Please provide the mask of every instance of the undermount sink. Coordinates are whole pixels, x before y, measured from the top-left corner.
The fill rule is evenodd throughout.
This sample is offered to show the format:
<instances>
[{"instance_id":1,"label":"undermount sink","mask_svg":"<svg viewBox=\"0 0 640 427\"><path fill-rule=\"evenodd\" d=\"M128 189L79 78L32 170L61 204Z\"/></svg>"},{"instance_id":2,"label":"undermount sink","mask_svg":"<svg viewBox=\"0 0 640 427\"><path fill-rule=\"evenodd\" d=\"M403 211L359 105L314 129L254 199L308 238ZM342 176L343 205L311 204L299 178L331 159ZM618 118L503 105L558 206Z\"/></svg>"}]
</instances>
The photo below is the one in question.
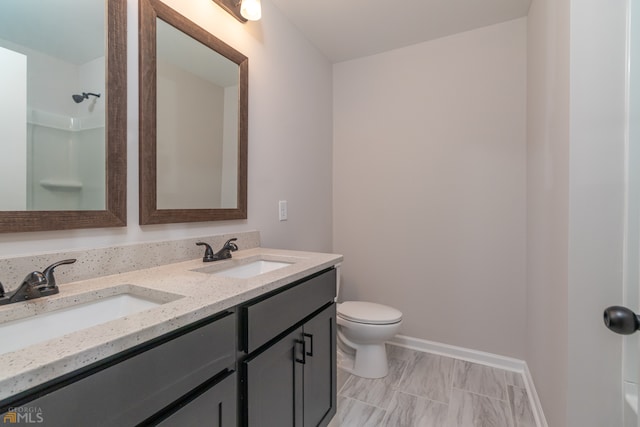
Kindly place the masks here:
<instances>
[{"instance_id":1,"label":"undermount sink","mask_svg":"<svg viewBox=\"0 0 640 427\"><path fill-rule=\"evenodd\" d=\"M122 293L92 301L74 305L48 312L0 324L0 354L12 352L34 344L84 329L113 320L156 307L164 303L145 298L131 293Z\"/></svg>"},{"instance_id":2,"label":"undermount sink","mask_svg":"<svg viewBox=\"0 0 640 427\"><path fill-rule=\"evenodd\" d=\"M217 266L206 267L194 270L203 273L207 273L216 276L232 278L250 278L282 268L292 265L291 263L286 262L263 260L257 260L248 263L222 269Z\"/></svg>"}]
</instances>

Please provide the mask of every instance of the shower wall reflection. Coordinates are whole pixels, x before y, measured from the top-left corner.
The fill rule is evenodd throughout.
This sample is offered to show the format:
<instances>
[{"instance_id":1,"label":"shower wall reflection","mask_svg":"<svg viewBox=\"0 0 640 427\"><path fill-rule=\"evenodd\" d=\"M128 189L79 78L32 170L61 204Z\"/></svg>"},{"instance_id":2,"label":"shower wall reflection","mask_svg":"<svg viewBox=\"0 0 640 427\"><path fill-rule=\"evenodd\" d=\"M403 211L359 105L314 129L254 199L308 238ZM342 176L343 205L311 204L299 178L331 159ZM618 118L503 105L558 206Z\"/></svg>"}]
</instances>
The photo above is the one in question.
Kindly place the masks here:
<instances>
[{"instance_id":1,"label":"shower wall reflection","mask_svg":"<svg viewBox=\"0 0 640 427\"><path fill-rule=\"evenodd\" d=\"M60 2L39 2L35 8L32 2L7 0L0 3L0 94L0 184L0 210L102 210L106 209L105 172L105 96L89 96L79 103L71 96L84 93L105 94L104 0L68 0ZM79 26L68 26L70 13L74 15ZM33 23L26 32L25 22Z\"/></svg>"},{"instance_id":2,"label":"shower wall reflection","mask_svg":"<svg viewBox=\"0 0 640 427\"><path fill-rule=\"evenodd\" d=\"M90 118L59 116L31 109L27 124L27 210L105 210L105 132L103 120L96 120L93 124Z\"/></svg>"}]
</instances>

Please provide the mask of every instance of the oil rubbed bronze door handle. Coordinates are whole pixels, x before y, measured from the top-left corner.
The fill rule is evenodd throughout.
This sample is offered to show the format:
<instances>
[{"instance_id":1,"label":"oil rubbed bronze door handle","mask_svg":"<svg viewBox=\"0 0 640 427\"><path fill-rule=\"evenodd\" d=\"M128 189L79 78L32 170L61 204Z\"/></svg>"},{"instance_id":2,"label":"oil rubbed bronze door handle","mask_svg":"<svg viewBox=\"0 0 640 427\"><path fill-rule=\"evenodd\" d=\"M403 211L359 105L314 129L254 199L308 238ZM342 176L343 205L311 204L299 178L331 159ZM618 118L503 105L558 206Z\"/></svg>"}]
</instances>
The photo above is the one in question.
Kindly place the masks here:
<instances>
[{"instance_id":1,"label":"oil rubbed bronze door handle","mask_svg":"<svg viewBox=\"0 0 640 427\"><path fill-rule=\"evenodd\" d=\"M605 325L612 331L619 334L628 335L637 331L640 327L640 317L627 307L617 306L612 306L605 309L603 316Z\"/></svg>"},{"instance_id":2,"label":"oil rubbed bronze door handle","mask_svg":"<svg viewBox=\"0 0 640 427\"><path fill-rule=\"evenodd\" d=\"M295 340L296 344L302 344L302 359L296 358L295 361L304 365L305 363L306 365L306 342L303 338L302 340Z\"/></svg>"},{"instance_id":3,"label":"oil rubbed bronze door handle","mask_svg":"<svg viewBox=\"0 0 640 427\"><path fill-rule=\"evenodd\" d=\"M309 338L310 340L310 350L307 352L306 353L307 356L313 357L313 334L303 333L303 338L305 342L306 342L306 339L304 339L305 338Z\"/></svg>"}]
</instances>

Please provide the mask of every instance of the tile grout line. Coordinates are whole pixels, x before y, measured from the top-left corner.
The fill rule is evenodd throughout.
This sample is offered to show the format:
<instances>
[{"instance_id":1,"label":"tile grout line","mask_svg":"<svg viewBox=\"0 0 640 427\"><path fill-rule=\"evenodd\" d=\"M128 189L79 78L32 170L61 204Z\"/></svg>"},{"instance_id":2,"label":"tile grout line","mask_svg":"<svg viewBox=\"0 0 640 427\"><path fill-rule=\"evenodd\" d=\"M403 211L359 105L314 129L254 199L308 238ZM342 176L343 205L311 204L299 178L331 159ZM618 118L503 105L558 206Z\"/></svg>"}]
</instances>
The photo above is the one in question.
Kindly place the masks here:
<instances>
[{"instance_id":1,"label":"tile grout line","mask_svg":"<svg viewBox=\"0 0 640 427\"><path fill-rule=\"evenodd\" d=\"M455 361L451 365L451 371L449 389L449 399L447 410L447 423L450 427L454 427L452 424L454 420L453 419L454 414L453 413L453 394L455 379L457 375L455 368L456 358L451 358ZM448 357L450 356L445 356Z\"/></svg>"},{"instance_id":2,"label":"tile grout line","mask_svg":"<svg viewBox=\"0 0 640 427\"><path fill-rule=\"evenodd\" d=\"M452 386L452 389L455 389L463 392L470 393L477 396L482 397L483 397L498 401L500 402L509 403L508 397L506 400L498 398L498 397L486 395L481 393L469 390L464 389L459 387L456 387Z\"/></svg>"},{"instance_id":3,"label":"tile grout line","mask_svg":"<svg viewBox=\"0 0 640 427\"><path fill-rule=\"evenodd\" d=\"M393 392L391 398L387 404L384 410L385 414L383 418L383 424L386 422L390 414L390 409L391 405L397 397L398 390L404 378L409 365L409 361L401 360L403 362L403 367L402 372L398 381L395 387L391 385ZM385 350L386 352L386 347Z\"/></svg>"},{"instance_id":4,"label":"tile grout line","mask_svg":"<svg viewBox=\"0 0 640 427\"><path fill-rule=\"evenodd\" d=\"M340 370L341 370L349 375L349 378L346 379L342 385L339 390L335 391L338 396L340 393L345 387L348 382L351 381L353 376L342 369L338 366L337 369Z\"/></svg>"},{"instance_id":5,"label":"tile grout line","mask_svg":"<svg viewBox=\"0 0 640 427\"><path fill-rule=\"evenodd\" d=\"M385 413L383 418L382 423L385 426L389 417L390 413L388 408L391 402L396 398L397 391L398 390L394 391L390 401L388 405L387 404L387 409L383 412Z\"/></svg>"},{"instance_id":6,"label":"tile grout line","mask_svg":"<svg viewBox=\"0 0 640 427\"><path fill-rule=\"evenodd\" d=\"M412 393L402 390L396 390L397 393L399 393L414 397L420 399L439 404L447 405L448 406L449 404L445 402L435 399L434 399L424 396Z\"/></svg>"},{"instance_id":7,"label":"tile grout line","mask_svg":"<svg viewBox=\"0 0 640 427\"><path fill-rule=\"evenodd\" d=\"M513 391L513 384L509 386L512 387L511 392L509 395L509 400L510 412L512 416L513 422L513 426L516 427L519 423L516 416L516 412L515 403L513 399L515 398L515 394Z\"/></svg>"},{"instance_id":8,"label":"tile grout line","mask_svg":"<svg viewBox=\"0 0 640 427\"><path fill-rule=\"evenodd\" d=\"M513 401L513 390L509 394L509 387L515 387L511 384L508 384L506 371L503 373L505 390L507 399L507 403L509 407L509 412L511 415L512 426L517 427L517 423L515 413L515 405ZM510 382L515 382L514 380Z\"/></svg>"},{"instance_id":9,"label":"tile grout line","mask_svg":"<svg viewBox=\"0 0 640 427\"><path fill-rule=\"evenodd\" d=\"M508 393L506 375L507 371L503 369L490 366L475 362L471 362L461 359L453 358L456 362L467 363L471 363L479 366L488 367L494 370L498 370L502 377L502 384L500 384L504 393L505 397L504 399L499 397L493 396L479 392L455 386L455 382L452 383L452 386L459 390L463 391L467 391L472 393L476 395L487 397L508 403L509 400Z\"/></svg>"},{"instance_id":10,"label":"tile grout line","mask_svg":"<svg viewBox=\"0 0 640 427\"><path fill-rule=\"evenodd\" d=\"M358 399L353 397L341 395L340 397L347 399L352 400L365 405L371 407L382 410L386 413L386 410L383 408L374 404L369 403Z\"/></svg>"}]
</instances>

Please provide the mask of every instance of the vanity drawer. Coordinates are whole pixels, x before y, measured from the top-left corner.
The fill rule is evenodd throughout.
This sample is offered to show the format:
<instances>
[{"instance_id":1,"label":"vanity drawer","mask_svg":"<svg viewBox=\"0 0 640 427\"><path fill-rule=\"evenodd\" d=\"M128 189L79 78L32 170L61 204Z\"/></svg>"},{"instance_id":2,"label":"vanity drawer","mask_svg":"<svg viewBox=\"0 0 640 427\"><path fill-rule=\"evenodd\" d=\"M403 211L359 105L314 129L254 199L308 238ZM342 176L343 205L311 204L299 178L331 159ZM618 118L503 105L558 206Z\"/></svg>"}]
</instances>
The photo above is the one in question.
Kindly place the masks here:
<instances>
[{"instance_id":1,"label":"vanity drawer","mask_svg":"<svg viewBox=\"0 0 640 427\"><path fill-rule=\"evenodd\" d=\"M241 344L243 352L250 353L288 329L292 327L326 304L333 302L336 295L336 270L332 269L300 282L284 290L269 296L244 305L241 310L242 324Z\"/></svg>"},{"instance_id":2,"label":"vanity drawer","mask_svg":"<svg viewBox=\"0 0 640 427\"><path fill-rule=\"evenodd\" d=\"M26 408L39 408L45 418L45 422L51 425L105 425L112 426L135 425L143 421L225 369L235 370L235 352L236 316L231 312L227 312L220 318L214 317L212 321L199 323L197 329L189 328L180 335L169 334L151 347L143 347L114 358L107 362L68 380L69 384L50 392L43 391L38 398L22 405Z\"/></svg>"},{"instance_id":3,"label":"vanity drawer","mask_svg":"<svg viewBox=\"0 0 640 427\"><path fill-rule=\"evenodd\" d=\"M170 427L174 426L187 427L235 427L237 424L237 380L236 373L234 372L207 389L201 394L186 404L181 405L180 409L168 417L157 424L158 427Z\"/></svg>"}]
</instances>

